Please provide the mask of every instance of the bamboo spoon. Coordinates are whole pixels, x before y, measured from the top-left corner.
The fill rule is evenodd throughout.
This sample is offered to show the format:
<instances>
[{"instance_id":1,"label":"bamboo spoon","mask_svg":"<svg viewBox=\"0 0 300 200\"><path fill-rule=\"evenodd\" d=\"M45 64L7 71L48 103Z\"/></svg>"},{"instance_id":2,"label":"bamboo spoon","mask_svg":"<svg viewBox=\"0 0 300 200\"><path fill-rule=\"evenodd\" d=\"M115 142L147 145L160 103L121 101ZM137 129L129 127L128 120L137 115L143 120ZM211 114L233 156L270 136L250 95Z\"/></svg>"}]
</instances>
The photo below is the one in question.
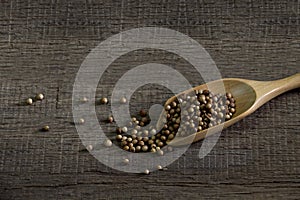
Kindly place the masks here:
<instances>
[{"instance_id":1,"label":"bamboo spoon","mask_svg":"<svg viewBox=\"0 0 300 200\"><path fill-rule=\"evenodd\" d=\"M189 144L198 141L215 133L234 124L252 113L264 104L279 95L290 90L295 89L300 87L300 72L294 75L283 79L272 81L259 81L243 79L235 78L231 78L223 79L211 82L204 84L183 92L177 95L170 98L166 103L166 105L175 100L177 96L186 93L190 93L196 90L201 90L208 89L214 93L223 93L223 92L220 86L224 84L225 91L232 93L236 101L236 112L231 119L227 121L222 124L211 127L207 129L185 137L176 137L170 142L167 144L175 146ZM161 115L160 118L161 119L163 115Z\"/></svg>"}]
</instances>

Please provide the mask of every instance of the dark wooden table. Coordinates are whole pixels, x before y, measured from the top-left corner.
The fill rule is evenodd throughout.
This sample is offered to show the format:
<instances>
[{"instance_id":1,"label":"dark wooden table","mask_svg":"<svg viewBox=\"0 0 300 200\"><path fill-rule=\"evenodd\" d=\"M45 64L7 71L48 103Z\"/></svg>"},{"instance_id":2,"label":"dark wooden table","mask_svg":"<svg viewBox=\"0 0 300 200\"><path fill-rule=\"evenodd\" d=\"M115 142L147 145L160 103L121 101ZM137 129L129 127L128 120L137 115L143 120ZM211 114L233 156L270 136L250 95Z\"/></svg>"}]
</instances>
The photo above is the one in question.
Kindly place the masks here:
<instances>
[{"instance_id":1,"label":"dark wooden table","mask_svg":"<svg viewBox=\"0 0 300 200\"><path fill-rule=\"evenodd\" d=\"M145 26L159 26L176 30L188 35L203 45L216 63L223 77L236 77L261 80L270 80L282 78L300 72L300 48L299 1L236 1L232 0L178 1L169 0L147 1L87 1L43 0L35 1L13 0L1 0L0 5L0 176L0 199L190 199L213 198L240 199L260 199L265 198L300 199L300 139L299 128L300 108L299 104L300 90L293 90L270 101L253 114L235 125L223 131L214 149L203 160L197 157L202 142L193 144L188 151L164 171L158 171L147 175L123 173L106 167L85 151L74 126L72 112L72 89L76 74L82 62L91 50L107 38L122 31ZM203 82L187 63L166 52L151 50L144 50L130 53L113 63L100 81L96 96L110 95L115 83L122 74L137 65L154 61L172 66L188 77L192 85L199 85ZM135 112L142 107L148 108L151 104L160 100L154 96L162 93L163 88L144 87L145 92L137 93L131 109ZM40 92L45 93L45 100L26 107L22 102ZM101 121L109 114L109 107L97 106L98 116ZM46 124L52 129L46 133L38 130ZM113 126L101 122L106 127L113 128Z\"/></svg>"}]
</instances>

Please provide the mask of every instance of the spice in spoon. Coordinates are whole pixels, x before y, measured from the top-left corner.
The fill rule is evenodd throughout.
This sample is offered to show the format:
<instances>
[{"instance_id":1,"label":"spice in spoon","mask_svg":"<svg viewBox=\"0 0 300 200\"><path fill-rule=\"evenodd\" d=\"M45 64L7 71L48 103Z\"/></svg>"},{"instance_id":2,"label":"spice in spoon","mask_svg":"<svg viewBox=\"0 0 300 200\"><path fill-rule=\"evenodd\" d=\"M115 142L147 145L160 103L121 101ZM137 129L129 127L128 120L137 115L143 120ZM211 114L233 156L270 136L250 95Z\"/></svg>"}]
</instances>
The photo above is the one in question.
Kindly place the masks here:
<instances>
[{"instance_id":1,"label":"spice in spoon","mask_svg":"<svg viewBox=\"0 0 300 200\"><path fill-rule=\"evenodd\" d=\"M149 123L149 121L142 118L140 122L136 117L131 118L132 126L124 129L124 127L119 129L116 139L120 141L120 145L124 150L134 152L152 152L162 156L165 152L160 149L167 145L167 143L175 138L175 136L184 137L190 134L201 131L220 124L232 118L236 110L235 99L231 93L226 93L225 95L219 94L214 94L208 90L197 90L195 95L184 94L177 97L177 99L165 106L165 114L166 118L162 130L157 132L154 127L148 127L148 129L141 131L141 127ZM147 113L140 111L141 116L146 117ZM166 151L173 151L172 147L168 147ZM127 130L131 130L131 135L127 135Z\"/></svg>"}]
</instances>

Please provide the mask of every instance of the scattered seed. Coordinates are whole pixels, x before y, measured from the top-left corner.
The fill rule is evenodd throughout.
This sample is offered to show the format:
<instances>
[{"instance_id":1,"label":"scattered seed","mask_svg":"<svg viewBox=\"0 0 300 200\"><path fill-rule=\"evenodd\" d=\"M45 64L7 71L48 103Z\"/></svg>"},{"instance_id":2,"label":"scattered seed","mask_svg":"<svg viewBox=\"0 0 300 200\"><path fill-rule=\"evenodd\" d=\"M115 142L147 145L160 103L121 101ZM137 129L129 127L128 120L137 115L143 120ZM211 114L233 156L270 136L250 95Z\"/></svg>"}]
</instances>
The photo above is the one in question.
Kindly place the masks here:
<instances>
[{"instance_id":1,"label":"scattered seed","mask_svg":"<svg viewBox=\"0 0 300 200\"><path fill-rule=\"evenodd\" d=\"M163 156L164 154L164 152L162 150L158 149L157 151L158 155Z\"/></svg>"},{"instance_id":2,"label":"scattered seed","mask_svg":"<svg viewBox=\"0 0 300 200\"><path fill-rule=\"evenodd\" d=\"M32 105L33 103L33 99L29 98L26 100L26 102L28 105Z\"/></svg>"},{"instance_id":3,"label":"scattered seed","mask_svg":"<svg viewBox=\"0 0 300 200\"><path fill-rule=\"evenodd\" d=\"M123 96L120 100L120 103L125 104L127 101L128 100L124 97Z\"/></svg>"},{"instance_id":4,"label":"scattered seed","mask_svg":"<svg viewBox=\"0 0 300 200\"><path fill-rule=\"evenodd\" d=\"M127 127L124 126L122 129L122 132L127 133L128 130Z\"/></svg>"},{"instance_id":5,"label":"scattered seed","mask_svg":"<svg viewBox=\"0 0 300 200\"><path fill-rule=\"evenodd\" d=\"M124 160L123 158L123 163L125 164L129 164L130 163L129 159L125 158Z\"/></svg>"},{"instance_id":6,"label":"scattered seed","mask_svg":"<svg viewBox=\"0 0 300 200\"><path fill-rule=\"evenodd\" d=\"M108 99L105 97L104 97L100 99L100 103L103 104L107 104L108 103Z\"/></svg>"},{"instance_id":7,"label":"scattered seed","mask_svg":"<svg viewBox=\"0 0 300 200\"><path fill-rule=\"evenodd\" d=\"M84 124L85 122L86 121L82 118L80 119L79 119L78 123L80 124Z\"/></svg>"},{"instance_id":8,"label":"scattered seed","mask_svg":"<svg viewBox=\"0 0 300 200\"><path fill-rule=\"evenodd\" d=\"M107 120L109 123L110 123L114 122L114 118L111 116L109 116Z\"/></svg>"},{"instance_id":9,"label":"scattered seed","mask_svg":"<svg viewBox=\"0 0 300 200\"><path fill-rule=\"evenodd\" d=\"M87 150L91 151L92 149L93 151L93 146L92 145L88 145L87 148Z\"/></svg>"},{"instance_id":10,"label":"scattered seed","mask_svg":"<svg viewBox=\"0 0 300 200\"><path fill-rule=\"evenodd\" d=\"M87 97L83 97L81 100L81 102L85 103L88 102L88 98Z\"/></svg>"},{"instance_id":11,"label":"scattered seed","mask_svg":"<svg viewBox=\"0 0 300 200\"><path fill-rule=\"evenodd\" d=\"M160 170L164 169L163 168L161 165L157 165L157 169Z\"/></svg>"},{"instance_id":12,"label":"scattered seed","mask_svg":"<svg viewBox=\"0 0 300 200\"><path fill-rule=\"evenodd\" d=\"M50 129L51 128L47 125L43 127L42 130L45 131L49 131Z\"/></svg>"},{"instance_id":13,"label":"scattered seed","mask_svg":"<svg viewBox=\"0 0 300 200\"><path fill-rule=\"evenodd\" d=\"M44 95L40 93L41 94L37 94L36 96L36 100L43 100L44 99Z\"/></svg>"},{"instance_id":14,"label":"scattered seed","mask_svg":"<svg viewBox=\"0 0 300 200\"><path fill-rule=\"evenodd\" d=\"M112 141L108 139L107 138L104 142L104 145L107 147L111 147L112 145Z\"/></svg>"}]
</instances>

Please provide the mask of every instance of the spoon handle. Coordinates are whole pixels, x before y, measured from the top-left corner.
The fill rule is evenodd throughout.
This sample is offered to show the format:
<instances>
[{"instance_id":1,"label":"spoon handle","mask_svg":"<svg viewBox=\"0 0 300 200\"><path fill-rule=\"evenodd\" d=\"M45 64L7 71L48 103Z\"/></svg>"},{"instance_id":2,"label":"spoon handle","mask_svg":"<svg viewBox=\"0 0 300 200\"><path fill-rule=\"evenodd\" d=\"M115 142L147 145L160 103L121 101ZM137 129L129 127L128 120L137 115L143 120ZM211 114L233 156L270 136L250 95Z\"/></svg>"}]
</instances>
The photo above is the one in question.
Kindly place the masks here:
<instances>
[{"instance_id":1,"label":"spoon handle","mask_svg":"<svg viewBox=\"0 0 300 200\"><path fill-rule=\"evenodd\" d=\"M257 108L261 106L270 100L281 94L290 90L295 89L300 87L300 73L298 73L291 76L281 79L273 81L252 81L248 83L255 89L257 97L254 106Z\"/></svg>"}]
</instances>

